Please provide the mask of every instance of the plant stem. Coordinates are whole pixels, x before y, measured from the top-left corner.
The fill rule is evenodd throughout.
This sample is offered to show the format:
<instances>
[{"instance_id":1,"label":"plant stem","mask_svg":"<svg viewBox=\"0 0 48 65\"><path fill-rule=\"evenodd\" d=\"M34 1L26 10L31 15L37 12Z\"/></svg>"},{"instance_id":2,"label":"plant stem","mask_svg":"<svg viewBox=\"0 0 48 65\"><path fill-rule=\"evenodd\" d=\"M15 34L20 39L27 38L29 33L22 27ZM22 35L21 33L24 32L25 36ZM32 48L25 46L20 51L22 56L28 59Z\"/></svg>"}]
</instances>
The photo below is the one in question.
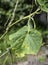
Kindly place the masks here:
<instances>
[{"instance_id":1,"label":"plant stem","mask_svg":"<svg viewBox=\"0 0 48 65\"><path fill-rule=\"evenodd\" d=\"M14 10L12 14L12 17L8 25L7 26L5 33L0 37L0 40L5 36L9 29L11 24L12 24L13 20L14 20L15 14L17 7L19 0L17 0L16 3Z\"/></svg>"},{"instance_id":2,"label":"plant stem","mask_svg":"<svg viewBox=\"0 0 48 65\"><path fill-rule=\"evenodd\" d=\"M36 14L37 14L40 9L39 7L36 11L27 16L23 17L23 18L18 20L10 25L10 28L14 25L21 21L26 19L30 17L35 15Z\"/></svg>"},{"instance_id":3,"label":"plant stem","mask_svg":"<svg viewBox=\"0 0 48 65\"><path fill-rule=\"evenodd\" d=\"M31 20L32 19L34 25L34 29L36 29L36 26L34 18L32 16Z\"/></svg>"},{"instance_id":4,"label":"plant stem","mask_svg":"<svg viewBox=\"0 0 48 65\"><path fill-rule=\"evenodd\" d=\"M12 23L13 19L10 22L8 25L4 34L0 37L0 41L6 34L8 31L14 25L23 20L28 19L29 17L34 16L35 14L37 14L40 9L39 7L36 11L27 16L26 16L21 19L17 20L16 22ZM14 12L15 13L15 12ZM14 17L14 16L13 17ZM11 23L12 23L12 24Z\"/></svg>"}]
</instances>

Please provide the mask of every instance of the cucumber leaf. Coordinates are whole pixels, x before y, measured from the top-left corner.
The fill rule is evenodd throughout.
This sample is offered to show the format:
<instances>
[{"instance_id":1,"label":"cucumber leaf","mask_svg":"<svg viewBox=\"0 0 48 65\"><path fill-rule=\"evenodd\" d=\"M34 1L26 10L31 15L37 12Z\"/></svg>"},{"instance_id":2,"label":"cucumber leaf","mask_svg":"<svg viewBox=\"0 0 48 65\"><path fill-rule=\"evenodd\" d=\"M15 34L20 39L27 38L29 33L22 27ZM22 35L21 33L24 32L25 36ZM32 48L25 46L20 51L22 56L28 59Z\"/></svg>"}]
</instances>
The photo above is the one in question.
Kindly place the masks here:
<instances>
[{"instance_id":1,"label":"cucumber leaf","mask_svg":"<svg viewBox=\"0 0 48 65\"><path fill-rule=\"evenodd\" d=\"M33 30L28 34L27 34L23 43L23 45L22 45L25 52L25 54L32 54L36 55L40 49L40 48L42 45L42 38L40 32L37 31L37 30Z\"/></svg>"},{"instance_id":2,"label":"cucumber leaf","mask_svg":"<svg viewBox=\"0 0 48 65\"><path fill-rule=\"evenodd\" d=\"M9 36L10 41L11 40L15 38L16 38L16 39L25 34L26 34L27 30L27 26L25 26L23 27L16 32L10 35Z\"/></svg>"},{"instance_id":3,"label":"cucumber leaf","mask_svg":"<svg viewBox=\"0 0 48 65\"><path fill-rule=\"evenodd\" d=\"M25 27L22 28L15 33L14 33L10 35L9 34L9 39L11 42L14 38L15 40L16 41L12 44L11 45L12 49L15 50L16 54L19 56L24 56L26 54L32 54L37 55L38 51L39 53L40 48L42 45L42 37L40 32L34 29L32 29L28 34L28 30L26 25Z\"/></svg>"}]
</instances>

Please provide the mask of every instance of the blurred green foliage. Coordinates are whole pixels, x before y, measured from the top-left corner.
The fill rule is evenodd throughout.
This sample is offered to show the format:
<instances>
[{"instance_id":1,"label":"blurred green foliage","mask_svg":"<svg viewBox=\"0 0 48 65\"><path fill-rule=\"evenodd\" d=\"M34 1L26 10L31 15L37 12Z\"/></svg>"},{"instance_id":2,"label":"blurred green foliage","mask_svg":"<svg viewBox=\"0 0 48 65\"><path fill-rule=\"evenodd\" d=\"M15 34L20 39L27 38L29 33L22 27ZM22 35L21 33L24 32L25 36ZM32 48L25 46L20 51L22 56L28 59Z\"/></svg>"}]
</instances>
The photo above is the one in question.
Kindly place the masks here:
<instances>
[{"instance_id":1,"label":"blurred green foliage","mask_svg":"<svg viewBox=\"0 0 48 65\"><path fill-rule=\"evenodd\" d=\"M0 41L0 65L8 65L6 64L10 65L8 64L12 65L13 61L14 63L17 58L17 57L21 57L20 58L24 56L26 54L30 54L28 53L32 54L36 54L35 55L37 54L39 50L42 45L42 35L41 37L42 27L40 31L39 27L37 27L39 30L36 29L36 24L34 23L36 23L33 18L35 16L33 15L31 19L30 16L28 17L29 14L33 13L39 6L35 4L35 1L31 0L19 0L19 2L17 8L15 12L15 16L12 22L13 23L17 22L15 21L20 21L21 19L21 22L19 22L10 28L9 29L7 32L8 33L4 36L3 37ZM6 29L8 25L9 24L12 17L13 11L16 4L17 0L0 0L0 36L2 36L6 31ZM37 13L37 15L40 11L38 12L34 12ZM29 22L31 21L31 25ZM30 20L26 19L29 18ZM23 21L22 19L23 17ZM34 8L35 7L37 8Z\"/></svg>"}]
</instances>

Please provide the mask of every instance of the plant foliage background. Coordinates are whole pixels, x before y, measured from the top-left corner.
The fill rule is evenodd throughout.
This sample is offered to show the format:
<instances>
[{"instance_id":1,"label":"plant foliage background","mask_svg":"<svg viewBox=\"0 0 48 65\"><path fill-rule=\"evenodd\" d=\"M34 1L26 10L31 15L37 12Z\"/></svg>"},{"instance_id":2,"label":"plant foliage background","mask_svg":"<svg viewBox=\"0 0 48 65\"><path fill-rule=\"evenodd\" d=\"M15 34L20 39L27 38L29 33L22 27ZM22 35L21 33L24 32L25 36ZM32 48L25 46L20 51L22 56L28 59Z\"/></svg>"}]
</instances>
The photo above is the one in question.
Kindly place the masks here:
<instances>
[{"instance_id":1,"label":"plant foliage background","mask_svg":"<svg viewBox=\"0 0 48 65\"><path fill-rule=\"evenodd\" d=\"M44 21L43 23L43 26L39 26L41 25L37 23L40 22L40 21L37 20L37 22L36 21L34 17L36 16L34 15L38 15L43 12L48 13L48 1L46 0L34 0L36 1L32 0L0 0L0 63L1 65L12 64L14 61L15 63L15 61L19 56L19 58L23 57L27 54L30 54L37 55L40 49L43 44L43 37L44 35L48 35L48 27L47 29L48 25L44 25ZM46 29L47 30L43 29L46 27L45 26L47 26ZM45 39L48 41L48 38Z\"/></svg>"}]
</instances>

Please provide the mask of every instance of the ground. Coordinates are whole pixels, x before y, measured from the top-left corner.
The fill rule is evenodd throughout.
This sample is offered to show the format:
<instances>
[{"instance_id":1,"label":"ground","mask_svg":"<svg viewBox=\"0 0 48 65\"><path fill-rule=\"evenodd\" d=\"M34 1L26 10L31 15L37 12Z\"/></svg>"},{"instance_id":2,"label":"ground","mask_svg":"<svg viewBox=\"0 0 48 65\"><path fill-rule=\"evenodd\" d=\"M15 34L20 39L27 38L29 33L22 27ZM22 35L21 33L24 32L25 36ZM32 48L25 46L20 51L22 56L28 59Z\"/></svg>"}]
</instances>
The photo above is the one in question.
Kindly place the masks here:
<instances>
[{"instance_id":1,"label":"ground","mask_svg":"<svg viewBox=\"0 0 48 65\"><path fill-rule=\"evenodd\" d=\"M21 61L16 64L16 63L13 65L48 65L48 47L42 47L39 52L38 55L35 56L31 55L27 55L28 58L27 61Z\"/></svg>"}]
</instances>

